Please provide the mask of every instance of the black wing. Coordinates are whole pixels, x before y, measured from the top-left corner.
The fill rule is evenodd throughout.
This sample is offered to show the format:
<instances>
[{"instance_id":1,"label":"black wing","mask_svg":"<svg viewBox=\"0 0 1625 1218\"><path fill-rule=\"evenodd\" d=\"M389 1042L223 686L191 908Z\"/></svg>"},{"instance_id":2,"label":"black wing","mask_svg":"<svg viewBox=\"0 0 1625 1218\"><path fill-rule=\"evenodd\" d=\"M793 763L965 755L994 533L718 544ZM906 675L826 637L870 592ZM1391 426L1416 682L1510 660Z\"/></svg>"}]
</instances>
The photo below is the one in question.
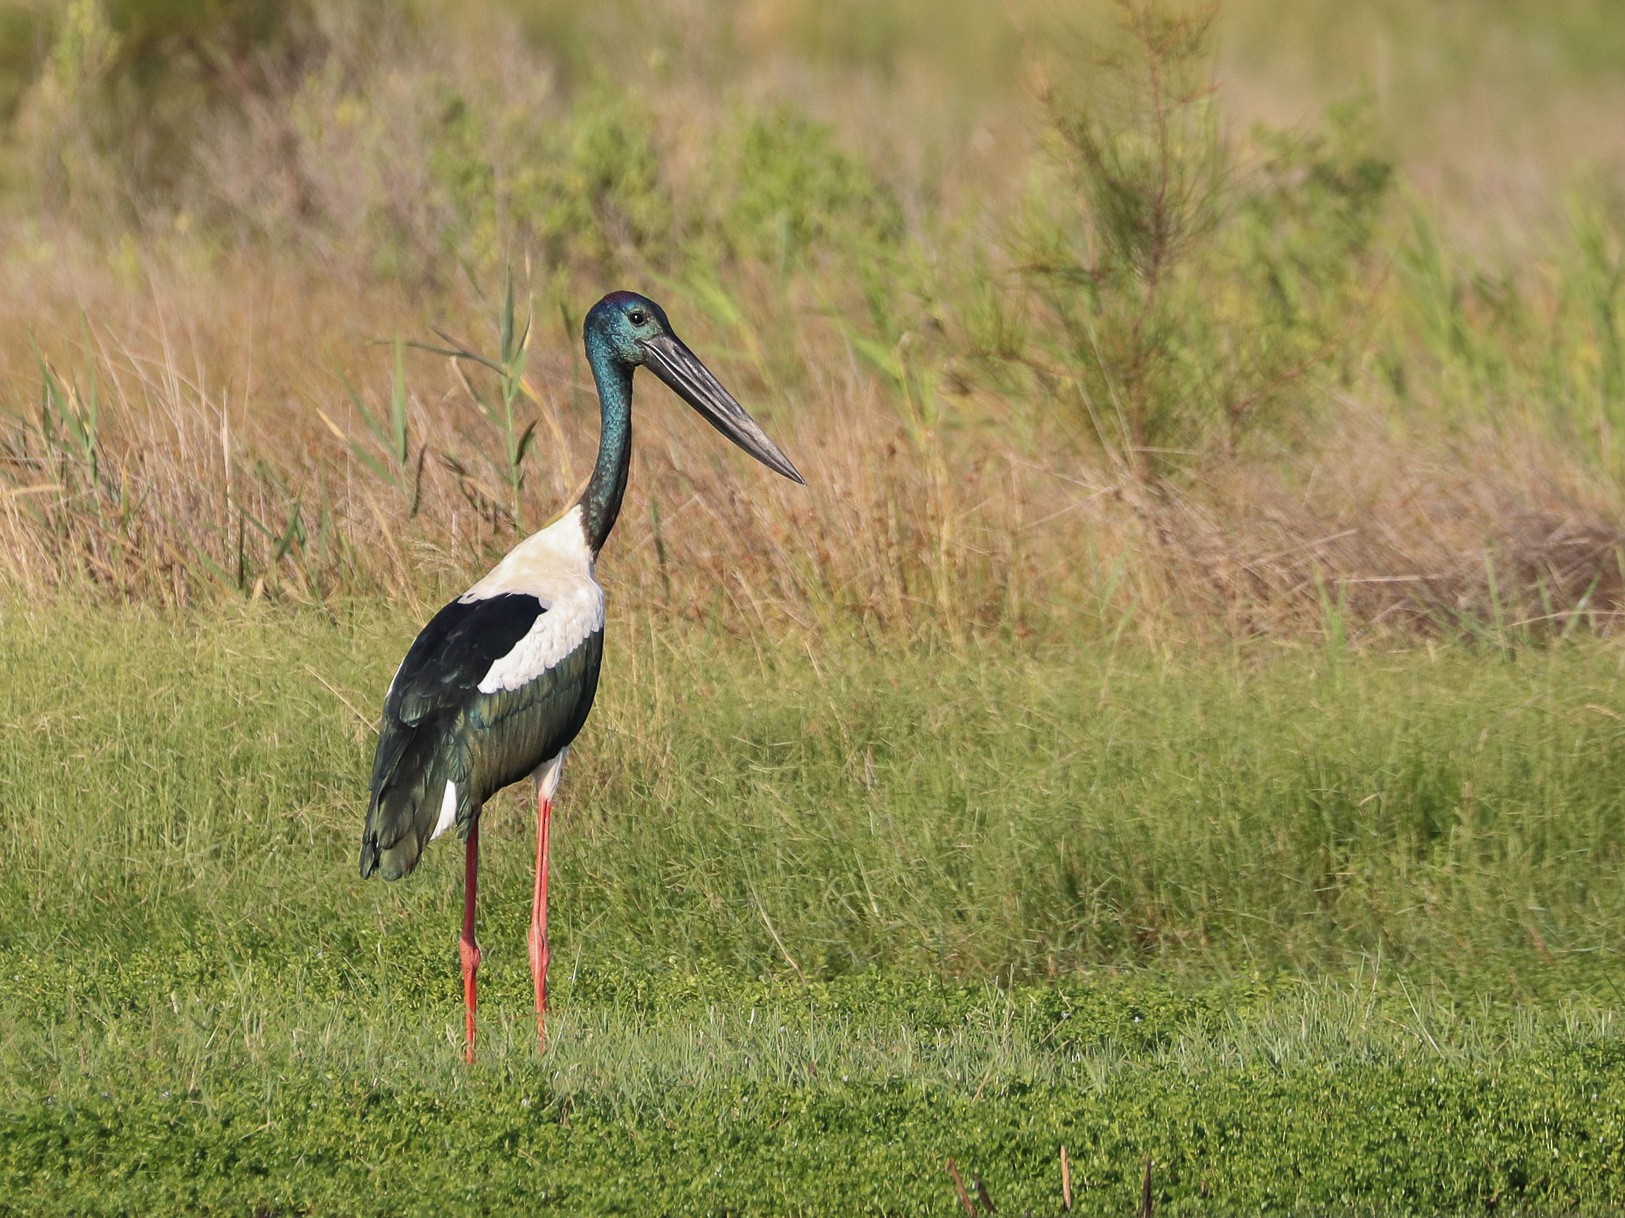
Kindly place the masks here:
<instances>
[{"instance_id":1,"label":"black wing","mask_svg":"<svg viewBox=\"0 0 1625 1218\"><path fill-rule=\"evenodd\" d=\"M567 746L583 725L595 691L603 635L598 630L557 664L516 689L483 694L477 687L494 664L508 654L547 611L535 596L511 593L470 601L453 601L435 615L412 644L387 694L374 760L370 803L359 860L363 878L381 869L386 879L398 878L413 869L439 818L447 781L457 784L457 825L465 837L484 800L502 787L520 779Z\"/></svg>"},{"instance_id":2,"label":"black wing","mask_svg":"<svg viewBox=\"0 0 1625 1218\"><path fill-rule=\"evenodd\" d=\"M413 726L435 712L460 703L473 693L492 665L510 652L548 609L536 596L510 593L471 601L455 600L443 607L421 631L406 654L385 698L384 715Z\"/></svg>"}]
</instances>

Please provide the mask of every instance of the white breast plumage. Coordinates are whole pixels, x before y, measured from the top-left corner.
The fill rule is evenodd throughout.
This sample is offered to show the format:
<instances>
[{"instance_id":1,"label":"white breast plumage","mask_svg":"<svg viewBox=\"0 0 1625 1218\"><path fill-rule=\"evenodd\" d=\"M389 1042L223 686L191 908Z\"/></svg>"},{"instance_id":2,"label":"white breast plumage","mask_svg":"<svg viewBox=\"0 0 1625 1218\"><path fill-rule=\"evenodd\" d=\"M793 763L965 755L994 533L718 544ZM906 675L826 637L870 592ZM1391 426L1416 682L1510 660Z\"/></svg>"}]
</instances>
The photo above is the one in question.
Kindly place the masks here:
<instances>
[{"instance_id":1,"label":"white breast plumage","mask_svg":"<svg viewBox=\"0 0 1625 1218\"><path fill-rule=\"evenodd\" d=\"M487 575L460 598L464 603L514 592L534 596L545 610L508 653L494 662L479 683L479 691L486 693L517 689L545 674L604 626L604 595L593 574L593 556L585 537L579 505L550 526L519 544Z\"/></svg>"}]
</instances>

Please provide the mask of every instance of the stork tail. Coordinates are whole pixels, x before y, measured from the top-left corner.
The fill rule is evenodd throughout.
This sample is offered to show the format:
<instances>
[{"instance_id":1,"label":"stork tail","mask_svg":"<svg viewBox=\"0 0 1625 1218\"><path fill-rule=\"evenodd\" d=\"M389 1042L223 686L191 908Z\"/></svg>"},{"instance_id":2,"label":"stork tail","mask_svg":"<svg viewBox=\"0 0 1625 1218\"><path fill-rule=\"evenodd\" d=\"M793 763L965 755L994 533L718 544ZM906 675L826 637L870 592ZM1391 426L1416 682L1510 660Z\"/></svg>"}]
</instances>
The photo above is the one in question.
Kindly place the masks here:
<instances>
[{"instance_id":1,"label":"stork tail","mask_svg":"<svg viewBox=\"0 0 1625 1218\"><path fill-rule=\"evenodd\" d=\"M387 720L380 736L374 766L369 807L360 850L360 873L363 879L380 872L387 881L402 878L414 869L425 845L441 829L448 799L453 800L456 822L466 834L470 823L467 784L447 749L438 746L450 735L427 719L416 726Z\"/></svg>"}]
</instances>

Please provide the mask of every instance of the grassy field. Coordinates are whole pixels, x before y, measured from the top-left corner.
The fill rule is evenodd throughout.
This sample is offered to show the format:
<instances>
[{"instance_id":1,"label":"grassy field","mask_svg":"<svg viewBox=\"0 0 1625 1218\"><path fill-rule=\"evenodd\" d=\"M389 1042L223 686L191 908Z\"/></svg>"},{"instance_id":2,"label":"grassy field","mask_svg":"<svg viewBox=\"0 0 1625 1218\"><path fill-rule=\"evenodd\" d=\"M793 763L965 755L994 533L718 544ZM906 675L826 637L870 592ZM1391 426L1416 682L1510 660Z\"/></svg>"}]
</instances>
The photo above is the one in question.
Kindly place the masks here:
<instances>
[{"instance_id":1,"label":"grassy field","mask_svg":"<svg viewBox=\"0 0 1625 1218\"><path fill-rule=\"evenodd\" d=\"M690 1213L956 1212L949 1157L1006 1212L1059 1213L1065 1144L1078 1213L1129 1213L1147 1155L1163 1210L1602 1212L1625 1203L1625 1059L1617 1019L1625 927L1618 650L1604 644L1493 654L1456 648L1357 659L1321 651L1176 660L1141 651L756 654L695 636L657 640L618 620L603 702L573 765L557 834L554 1037L539 1060L527 1011L528 808L517 796L493 806L486 856L481 1062L462 1067L455 943L461 852L442 847L403 885L362 884L354 875L371 705L407 632L397 618L364 604L334 614L260 609L178 622L142 611L12 612L0 632L8 688L0 760L6 814L0 930L9 946L0 1004L0 1205L22 1212L441 1213L456 1209Z\"/></svg>"},{"instance_id":2,"label":"grassy field","mask_svg":"<svg viewBox=\"0 0 1625 1218\"><path fill-rule=\"evenodd\" d=\"M1128 1215L1148 1162L1157 1213L1601 1213L1625 1210L1624 880L1625 350L1625 86L1616 0L1415 3L947 0L11 0L0 17L0 942L0 1213L300 1213L1047 1214L1074 1212ZM601 701L572 759L555 836L554 1041L539 1059L526 1013L530 811L518 792L492 805L485 838L481 1062L460 1064L459 851L441 846L400 886L354 876L367 767L381 690L418 623L569 497L590 465L596 413L579 343L583 311L613 287L645 289L809 477L806 489L751 468L653 386L640 386L632 487L603 564L612 620Z\"/></svg>"}]
</instances>

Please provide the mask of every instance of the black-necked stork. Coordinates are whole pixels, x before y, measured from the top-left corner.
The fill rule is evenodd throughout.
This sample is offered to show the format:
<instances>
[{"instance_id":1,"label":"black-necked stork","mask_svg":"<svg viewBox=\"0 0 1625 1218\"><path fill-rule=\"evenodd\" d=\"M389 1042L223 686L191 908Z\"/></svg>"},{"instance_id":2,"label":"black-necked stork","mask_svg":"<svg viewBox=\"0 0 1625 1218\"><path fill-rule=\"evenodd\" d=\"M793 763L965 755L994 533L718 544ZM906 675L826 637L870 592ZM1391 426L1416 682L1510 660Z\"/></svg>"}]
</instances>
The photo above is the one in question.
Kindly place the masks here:
<instances>
[{"instance_id":1,"label":"black-necked stork","mask_svg":"<svg viewBox=\"0 0 1625 1218\"><path fill-rule=\"evenodd\" d=\"M734 443L784 477L804 482L793 464L673 331L662 308L641 295L623 291L604 296L585 317L584 344L601 403L602 428L596 465L580 499L556 521L516 545L490 572L436 614L414 640L386 692L360 855L360 875L398 879L413 870L426 844L455 825L466 843L464 915L460 941L467 1061L474 1061L476 980L480 956L474 933L479 819L483 803L497 791L529 775L535 779L538 810L536 869L529 945L539 1040L545 1043L549 821L565 755L589 714L598 682L605 615L603 591L594 578L595 561L616 520L629 477L633 370L645 365Z\"/></svg>"}]
</instances>

